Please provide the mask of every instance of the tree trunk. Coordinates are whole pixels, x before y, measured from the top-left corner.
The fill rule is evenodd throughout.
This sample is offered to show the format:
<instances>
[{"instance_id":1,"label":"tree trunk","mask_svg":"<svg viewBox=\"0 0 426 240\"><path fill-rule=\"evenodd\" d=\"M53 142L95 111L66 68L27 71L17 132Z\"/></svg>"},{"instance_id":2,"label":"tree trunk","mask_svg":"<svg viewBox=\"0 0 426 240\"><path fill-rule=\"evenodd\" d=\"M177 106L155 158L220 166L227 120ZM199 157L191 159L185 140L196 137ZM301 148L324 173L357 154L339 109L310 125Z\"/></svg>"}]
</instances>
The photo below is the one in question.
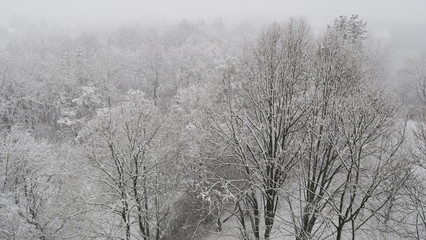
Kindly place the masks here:
<instances>
[{"instance_id":1,"label":"tree trunk","mask_svg":"<svg viewBox=\"0 0 426 240\"><path fill-rule=\"evenodd\" d=\"M254 192L252 192L251 199L252 204L253 208L254 220L253 228L255 239L259 240L260 238L260 232L259 225L260 221L259 212L259 207L258 202L256 196Z\"/></svg>"},{"instance_id":2,"label":"tree trunk","mask_svg":"<svg viewBox=\"0 0 426 240\"><path fill-rule=\"evenodd\" d=\"M275 189L268 189L266 193L267 194L266 198L265 213L265 220L264 218L265 226L266 230L265 228L264 238L265 240L269 240L273 225L274 225L274 220L276 212L277 197L277 193Z\"/></svg>"},{"instance_id":3,"label":"tree trunk","mask_svg":"<svg viewBox=\"0 0 426 240\"><path fill-rule=\"evenodd\" d=\"M148 217L149 208L148 197L148 189L146 176L144 176L143 183L144 195L144 199L145 203L144 204L146 213L144 217L145 226L146 234L144 239L146 239L146 240L150 238L150 233ZM145 165L143 168L145 173L147 172L146 167Z\"/></svg>"},{"instance_id":4,"label":"tree trunk","mask_svg":"<svg viewBox=\"0 0 426 240\"><path fill-rule=\"evenodd\" d=\"M344 221L340 216L339 218L339 222L337 228L337 233L336 240L341 240L342 238L342 234L344 225Z\"/></svg>"}]
</instances>

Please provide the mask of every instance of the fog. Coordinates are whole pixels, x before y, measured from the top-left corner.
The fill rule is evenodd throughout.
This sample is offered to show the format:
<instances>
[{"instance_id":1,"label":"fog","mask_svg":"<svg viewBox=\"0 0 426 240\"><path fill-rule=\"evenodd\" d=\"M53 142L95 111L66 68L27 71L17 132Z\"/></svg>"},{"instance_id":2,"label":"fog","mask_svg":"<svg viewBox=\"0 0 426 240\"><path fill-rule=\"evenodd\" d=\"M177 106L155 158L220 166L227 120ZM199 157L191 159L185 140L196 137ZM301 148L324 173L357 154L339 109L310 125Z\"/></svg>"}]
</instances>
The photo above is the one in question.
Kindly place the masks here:
<instances>
[{"instance_id":1,"label":"fog","mask_svg":"<svg viewBox=\"0 0 426 240\"><path fill-rule=\"evenodd\" d=\"M137 23L146 25L175 23L183 19L212 21L216 19L221 19L228 24L247 22L258 26L262 26L273 21L282 21L292 16L301 16L308 19L314 28L321 30L338 16L355 14L368 23L369 36L380 39L390 46L398 57L413 54L414 52L426 50L422 40L426 38L426 2L421 0L411 0L407 1L393 0L386 1L376 0L343 1L333 0L317 1L313 0L291 1L270 0L266 1L244 0L218 0L214 1L200 0L183 0L179 1L167 0L152 1L142 0L50 0L0 0L0 27L7 28L9 32L16 31L19 26L31 24L54 28L98 27L130 25Z\"/></svg>"},{"instance_id":2,"label":"fog","mask_svg":"<svg viewBox=\"0 0 426 240\"><path fill-rule=\"evenodd\" d=\"M167 0L152 1L142 0L138 1L134 0L73 0L2 0L0 11L0 25L8 26L11 16L21 16L34 23L45 21L52 23L73 24L97 24L126 23L138 21L148 18L163 21L174 21L182 19L211 19L220 18L231 21L254 18L261 19L266 21L277 20L282 20L291 16L302 16L306 17L316 24L321 25L326 23L340 15L358 14L371 25L378 29L382 27L385 32L392 24L413 25L422 25L426 23L425 11L426 3L420 0L401 1L397 0L390 0L385 2L378 0L342 1L334 0L317 1L313 0L291 1L270 0L266 1L244 0L219 0L215 1L199 0L183 0L179 1Z\"/></svg>"},{"instance_id":3,"label":"fog","mask_svg":"<svg viewBox=\"0 0 426 240\"><path fill-rule=\"evenodd\" d=\"M309 1L249 0L156 0L0 0L0 240L108 240L273 240L380 239L413 240L426 239L426 36L425 0L313 0Z\"/></svg>"},{"instance_id":4,"label":"fog","mask_svg":"<svg viewBox=\"0 0 426 240\"><path fill-rule=\"evenodd\" d=\"M151 17L163 20L178 20L183 18L196 19L201 18L206 19L213 18L234 19L253 17L258 17L269 20L280 19L295 15L305 16L314 21L324 21L332 19L337 15L359 14L367 21L379 26L397 23L406 24L424 24L426 3L421 0L411 0L407 1L391 0L385 2L378 0L344 1L334 0L317 1L313 0L291 1L270 0L266 1L244 0L219 0L215 1L199 0L182 0L178 1L168 0L151 1L143 0L138 1L134 0L73 0L2 0L0 9L1 25L7 24L8 18L13 14L26 17L30 21L36 22L43 19L56 22L85 24L123 22L136 20Z\"/></svg>"}]
</instances>

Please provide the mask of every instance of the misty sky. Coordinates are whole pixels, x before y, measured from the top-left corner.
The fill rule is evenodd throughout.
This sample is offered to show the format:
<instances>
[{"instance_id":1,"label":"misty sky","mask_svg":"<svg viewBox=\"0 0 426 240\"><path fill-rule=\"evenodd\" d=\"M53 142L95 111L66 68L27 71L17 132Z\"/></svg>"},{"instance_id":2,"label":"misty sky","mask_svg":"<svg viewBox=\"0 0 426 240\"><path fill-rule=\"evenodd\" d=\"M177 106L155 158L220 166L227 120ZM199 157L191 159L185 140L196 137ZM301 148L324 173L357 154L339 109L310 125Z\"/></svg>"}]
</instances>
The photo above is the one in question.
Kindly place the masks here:
<instances>
[{"instance_id":1,"label":"misty sky","mask_svg":"<svg viewBox=\"0 0 426 240\"><path fill-rule=\"evenodd\" d=\"M31 22L38 22L42 19L48 21L79 24L94 24L114 22L126 22L151 17L164 20L173 20L185 18L192 19L202 18L206 19L213 18L222 18L226 20L236 20L240 18L253 17L269 20L280 20L292 16L304 16L317 23L331 20L340 15L358 14L364 19L377 25L391 23L426 24L426 1L422 0L356 0L352 1L344 0L235 0L124 0L0 0L0 22L3 26L7 24L11 15L25 16Z\"/></svg>"},{"instance_id":2,"label":"misty sky","mask_svg":"<svg viewBox=\"0 0 426 240\"><path fill-rule=\"evenodd\" d=\"M71 26L86 25L96 25L100 24L111 25L132 24L137 22L149 24L150 22L169 23L179 21L183 19L194 20L203 19L207 21L220 18L226 23L237 23L241 21L249 21L262 25L275 20L281 21L293 16L302 16L307 18L315 29L322 29L340 15L358 14L360 18L368 23L367 28L369 35L389 40L390 45L403 52L405 55L421 51L426 51L426 0L291 0L155 0L5 0L0 0L0 27L11 27L13 19L24 19L28 22L36 24L45 23L49 25Z\"/></svg>"}]
</instances>

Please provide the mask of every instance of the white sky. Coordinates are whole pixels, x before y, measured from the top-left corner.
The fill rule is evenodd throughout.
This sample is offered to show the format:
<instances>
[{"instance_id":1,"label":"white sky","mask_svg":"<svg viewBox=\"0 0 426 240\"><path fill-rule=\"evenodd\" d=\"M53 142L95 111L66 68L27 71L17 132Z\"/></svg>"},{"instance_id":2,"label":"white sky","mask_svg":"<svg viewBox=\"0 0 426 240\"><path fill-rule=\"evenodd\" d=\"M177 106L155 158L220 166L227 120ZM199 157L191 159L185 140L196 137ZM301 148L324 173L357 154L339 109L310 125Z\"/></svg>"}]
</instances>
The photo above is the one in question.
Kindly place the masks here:
<instances>
[{"instance_id":1,"label":"white sky","mask_svg":"<svg viewBox=\"0 0 426 240\"><path fill-rule=\"evenodd\" d=\"M246 17L256 17L268 20L279 20L294 16L304 16L316 23L328 22L340 15L359 14L361 18L375 25L396 23L413 24L426 24L426 0L420 0L297 0L178 0L56 0L0 0L0 25L6 25L10 15L25 16L29 21L38 22L42 19L55 22L84 24L85 23L92 24L128 21L149 17L170 21L184 18L191 19L200 19L222 18L226 20L236 20Z\"/></svg>"},{"instance_id":2,"label":"white sky","mask_svg":"<svg viewBox=\"0 0 426 240\"><path fill-rule=\"evenodd\" d=\"M302 16L308 19L314 28L321 31L337 17L343 15L358 14L362 20L366 21L369 35L383 39L384 46L389 46L392 50L394 66L398 66L404 61L405 57L426 51L426 0L0 0L0 27L9 25L11 19L24 19L28 22L38 24L42 22L52 25L60 26L79 25L118 25L139 23L168 23L181 21L182 19L195 20L203 19L207 21L220 18L227 24L243 21L249 21L263 25L275 20L282 21L292 16Z\"/></svg>"},{"instance_id":3,"label":"white sky","mask_svg":"<svg viewBox=\"0 0 426 240\"><path fill-rule=\"evenodd\" d=\"M307 18L315 29L322 31L327 24L331 24L336 17L344 15L358 14L362 20L367 21L367 29L370 36L378 37L384 39L386 44L393 48L398 59L404 59L397 54L406 56L420 52L426 52L426 0L274 0L0 0L0 26L8 26L12 15L36 24L43 22L52 25L112 25L132 24L137 22L150 24L151 23L176 22L183 19L194 20L203 19L207 21L220 18L227 24L243 21L250 21L263 25L275 20L281 21L293 16L302 16Z\"/></svg>"}]
</instances>

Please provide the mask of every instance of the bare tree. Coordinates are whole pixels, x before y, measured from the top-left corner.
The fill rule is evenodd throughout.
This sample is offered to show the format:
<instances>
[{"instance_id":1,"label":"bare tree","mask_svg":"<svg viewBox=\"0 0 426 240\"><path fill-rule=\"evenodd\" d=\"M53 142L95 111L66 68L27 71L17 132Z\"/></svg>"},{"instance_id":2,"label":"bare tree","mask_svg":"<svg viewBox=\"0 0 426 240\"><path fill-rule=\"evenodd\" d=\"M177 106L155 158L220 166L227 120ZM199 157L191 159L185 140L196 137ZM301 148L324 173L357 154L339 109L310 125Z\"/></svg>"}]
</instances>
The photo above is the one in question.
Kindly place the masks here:
<instances>
[{"instance_id":1,"label":"bare tree","mask_svg":"<svg viewBox=\"0 0 426 240\"><path fill-rule=\"evenodd\" d=\"M230 69L226 70L223 78L224 98L221 116L217 116L212 125L217 135L229 145L232 163L240 174L245 189L240 189L241 201L236 208L241 212L239 220L243 229L247 230L251 225L251 231L243 231L246 238L246 234L252 235L256 239L270 239L280 201L279 191L286 181L292 168L295 164L298 156L301 152L301 130L305 127L307 114L310 110L308 80L308 63L310 62L309 49L312 45L309 25L302 19L292 19L282 25L273 24L261 34L255 45L249 48L235 73Z\"/></svg>"},{"instance_id":2,"label":"bare tree","mask_svg":"<svg viewBox=\"0 0 426 240\"><path fill-rule=\"evenodd\" d=\"M99 113L98 118L94 119L81 134L80 137L87 147L90 161L97 173L98 180L106 191L105 196L100 202L107 210L119 215L123 224L125 239L130 239L135 232L133 226L135 222L140 235L144 239L159 239L164 230L163 223L168 212L167 204L172 182L166 179L173 168L164 164L173 157L170 151L160 151L161 145L174 140L169 135L165 134L163 127L165 123L165 119L156 107L136 92L129 95L130 100L115 108L107 109ZM170 145L164 145L172 149Z\"/></svg>"},{"instance_id":3,"label":"bare tree","mask_svg":"<svg viewBox=\"0 0 426 240\"><path fill-rule=\"evenodd\" d=\"M354 15L350 19L342 17L315 43L305 21L292 19L283 25L274 24L262 33L256 44L246 51L241 61L230 59L223 69L222 85L224 86L221 105L217 105L220 112L213 116L212 125L214 132L225 144L221 155L215 164L227 166L235 172L231 177L218 174L211 184L216 191L225 185L236 197L235 209L227 210L240 221L242 238L270 239L275 221L280 221L280 230L299 239L309 239L335 233L339 240L345 224L351 221L353 233L375 216L400 189L406 178L407 168L397 153L402 140L404 125L400 123L397 107L375 86L375 67L364 52L365 24ZM391 177L395 183L391 188L384 187ZM369 211L370 215L359 219L359 213ZM227 192L221 188L222 195Z\"/></svg>"}]
</instances>

